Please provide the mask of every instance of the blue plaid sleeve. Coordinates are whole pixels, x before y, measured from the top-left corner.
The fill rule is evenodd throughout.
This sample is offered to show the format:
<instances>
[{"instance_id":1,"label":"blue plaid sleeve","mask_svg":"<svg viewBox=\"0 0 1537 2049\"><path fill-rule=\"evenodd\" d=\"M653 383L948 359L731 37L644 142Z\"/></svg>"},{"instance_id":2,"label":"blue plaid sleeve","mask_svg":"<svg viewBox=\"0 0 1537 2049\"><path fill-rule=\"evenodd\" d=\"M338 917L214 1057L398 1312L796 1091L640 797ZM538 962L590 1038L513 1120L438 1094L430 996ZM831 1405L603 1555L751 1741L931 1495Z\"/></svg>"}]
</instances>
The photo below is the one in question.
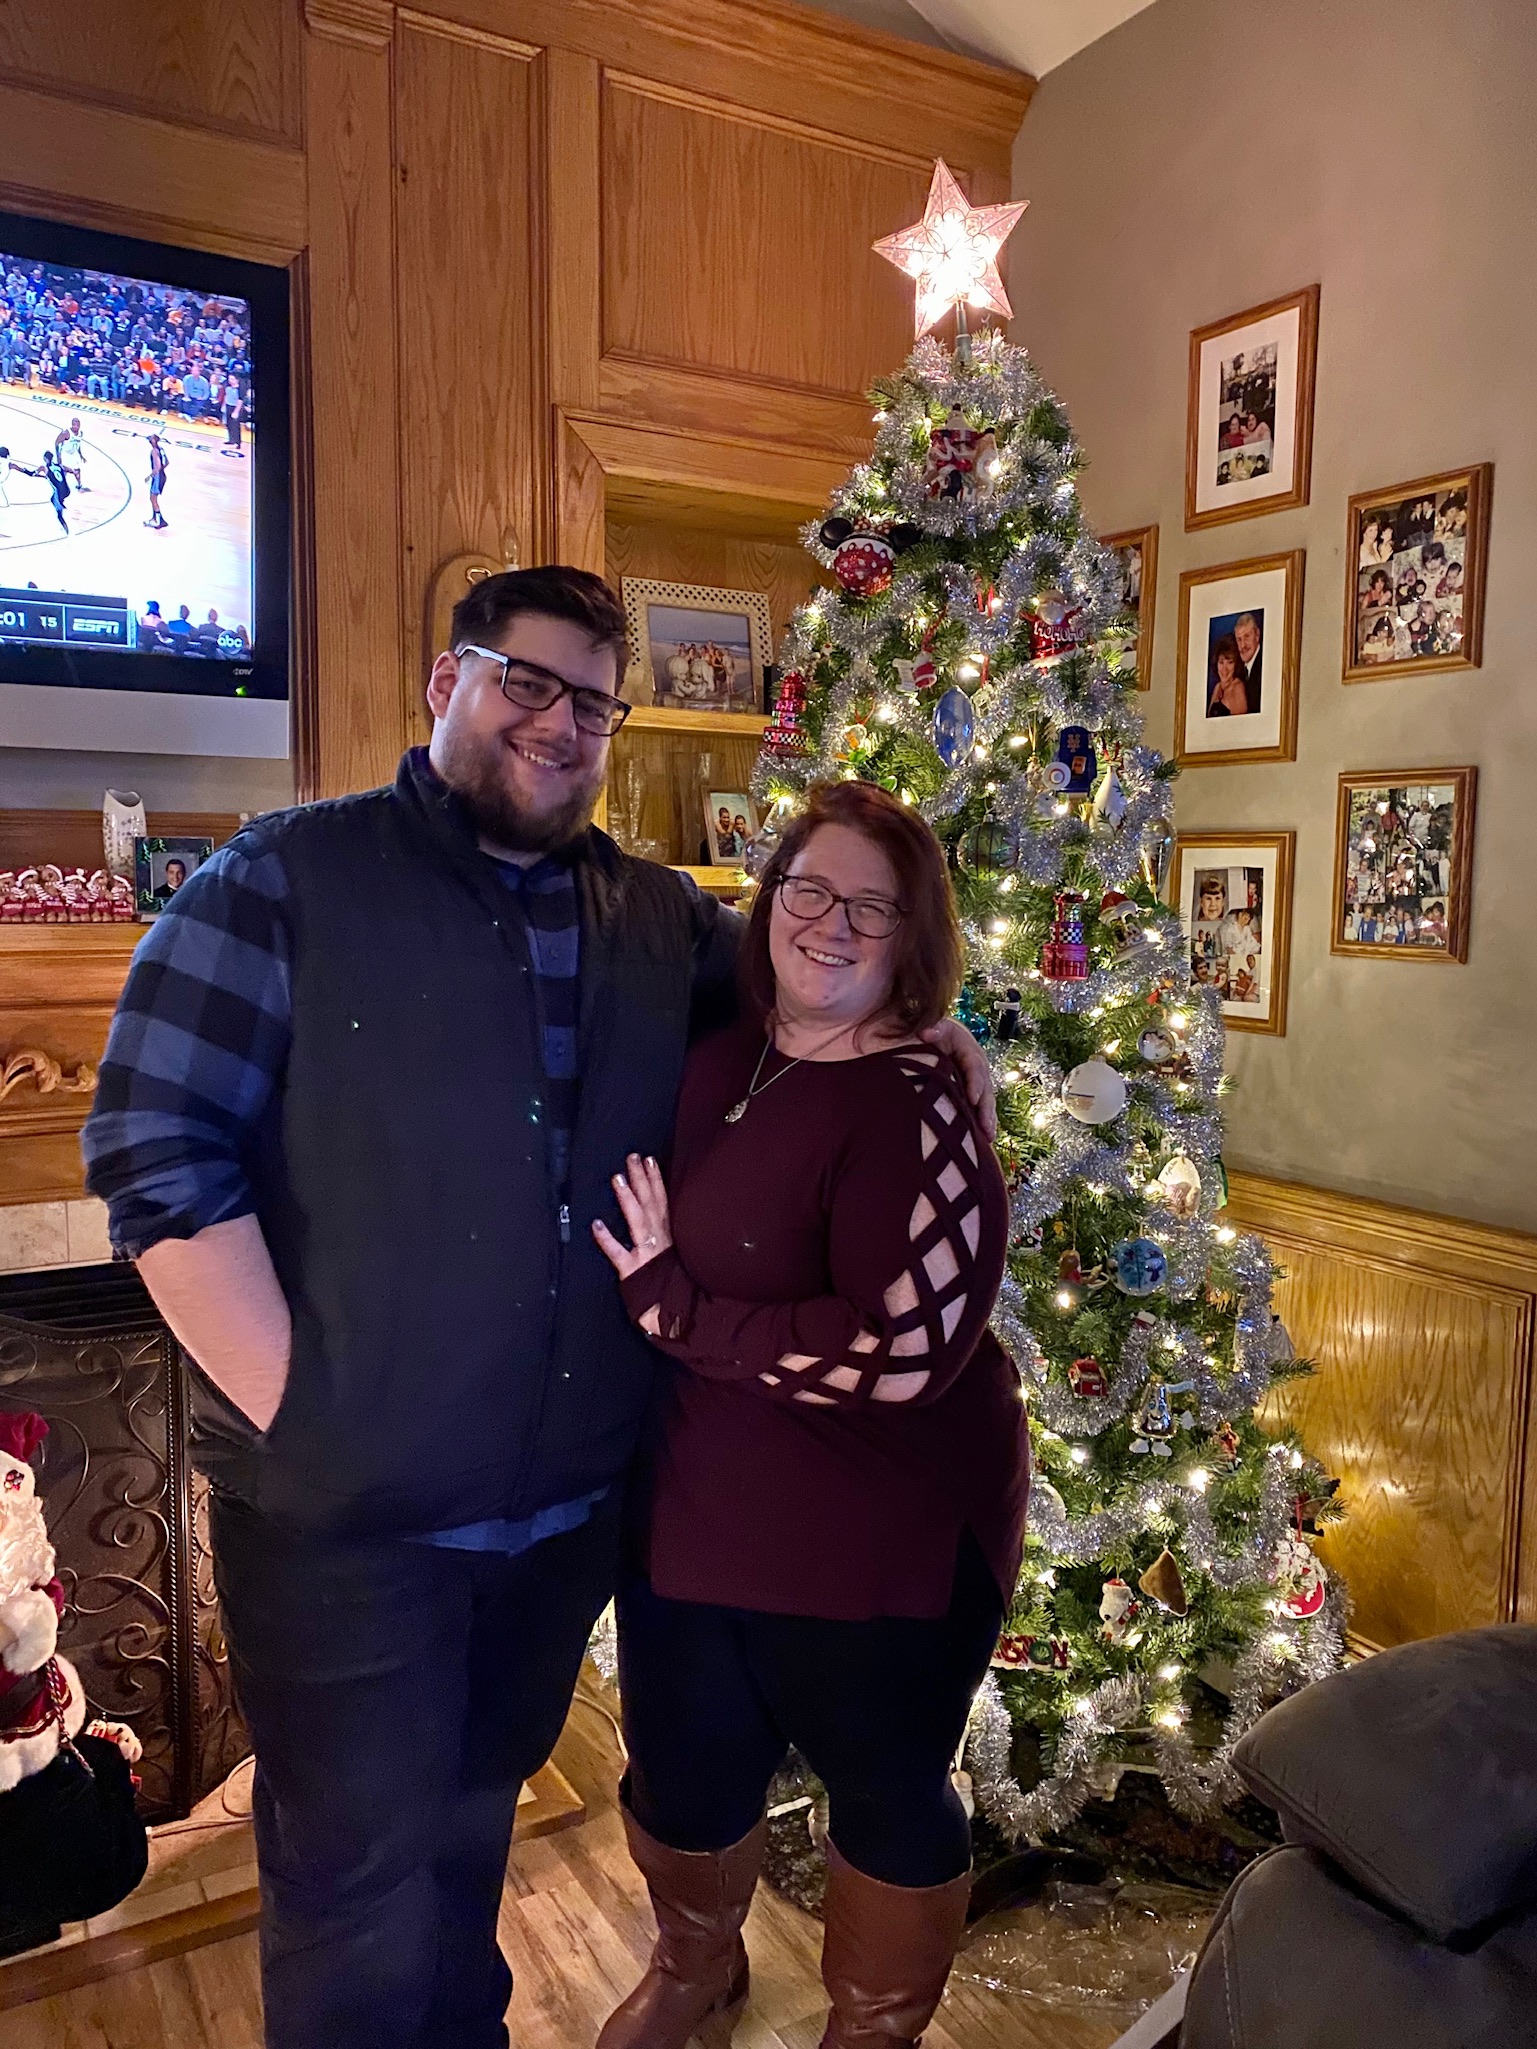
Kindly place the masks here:
<instances>
[{"instance_id":1,"label":"blue plaid sleeve","mask_svg":"<svg viewBox=\"0 0 1537 2049\"><path fill-rule=\"evenodd\" d=\"M108 1205L112 1245L130 1259L166 1237L183 1237L255 1209L245 1163L286 1062L290 1035L289 937L286 876L277 855L243 834L208 860L180 890L137 947L110 1031L93 1107L81 1134L88 1189Z\"/></svg>"}]
</instances>

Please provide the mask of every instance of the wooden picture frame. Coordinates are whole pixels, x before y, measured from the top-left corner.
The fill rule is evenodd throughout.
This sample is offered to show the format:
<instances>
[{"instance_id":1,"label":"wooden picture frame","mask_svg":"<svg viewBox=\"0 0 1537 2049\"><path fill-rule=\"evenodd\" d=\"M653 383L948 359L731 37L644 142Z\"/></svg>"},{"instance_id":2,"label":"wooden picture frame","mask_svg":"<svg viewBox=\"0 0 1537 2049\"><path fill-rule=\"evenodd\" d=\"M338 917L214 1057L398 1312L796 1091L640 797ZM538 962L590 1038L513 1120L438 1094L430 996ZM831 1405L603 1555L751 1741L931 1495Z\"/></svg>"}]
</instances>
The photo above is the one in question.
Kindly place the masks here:
<instances>
[{"instance_id":1,"label":"wooden picture frame","mask_svg":"<svg viewBox=\"0 0 1537 2049\"><path fill-rule=\"evenodd\" d=\"M1467 962L1477 778L1476 767L1343 773L1339 776L1330 938L1330 952L1359 957L1462 964Z\"/></svg>"},{"instance_id":2,"label":"wooden picture frame","mask_svg":"<svg viewBox=\"0 0 1537 2049\"><path fill-rule=\"evenodd\" d=\"M1180 620L1176 678L1175 759L1183 766L1295 760L1305 551L1300 549L1181 573ZM1233 692L1240 670L1247 711L1235 714ZM1234 660L1220 643L1230 641ZM1199 679L1191 676L1198 657Z\"/></svg>"},{"instance_id":3,"label":"wooden picture frame","mask_svg":"<svg viewBox=\"0 0 1537 2049\"><path fill-rule=\"evenodd\" d=\"M1191 331L1189 346L1185 527L1189 531L1304 505L1309 501L1320 286L1314 285Z\"/></svg>"},{"instance_id":4,"label":"wooden picture frame","mask_svg":"<svg viewBox=\"0 0 1537 2049\"><path fill-rule=\"evenodd\" d=\"M655 705L691 711L760 712L764 697L764 671L772 659L772 630L767 593L699 586L627 576L621 581L629 644L626 697L636 677Z\"/></svg>"},{"instance_id":5,"label":"wooden picture frame","mask_svg":"<svg viewBox=\"0 0 1537 2049\"><path fill-rule=\"evenodd\" d=\"M1123 609L1136 619L1135 639L1137 689L1144 692L1151 688L1151 666L1157 586L1158 528L1155 524L1140 529L1128 530L1103 538L1102 545L1119 556L1134 547L1140 551L1137 603Z\"/></svg>"},{"instance_id":6,"label":"wooden picture frame","mask_svg":"<svg viewBox=\"0 0 1537 2049\"><path fill-rule=\"evenodd\" d=\"M1343 681L1351 683L1474 668L1481 664L1493 464L1485 464L1357 494L1349 500L1345 559L1348 566L1344 628Z\"/></svg>"},{"instance_id":7,"label":"wooden picture frame","mask_svg":"<svg viewBox=\"0 0 1537 2049\"><path fill-rule=\"evenodd\" d=\"M706 843L710 865L739 869L743 867L747 846L760 829L757 803L748 792L710 789L701 793ZM726 827L723 831L720 820L722 812L730 812ZM740 819L742 830L736 829Z\"/></svg>"},{"instance_id":8,"label":"wooden picture frame","mask_svg":"<svg viewBox=\"0 0 1537 2049\"><path fill-rule=\"evenodd\" d=\"M1296 832L1240 829L1183 833L1176 837L1170 886L1172 903L1184 921L1194 981L1219 988L1225 1028L1283 1037L1286 1033ZM1208 872L1225 877L1221 916L1204 927L1198 917L1200 880Z\"/></svg>"}]
</instances>

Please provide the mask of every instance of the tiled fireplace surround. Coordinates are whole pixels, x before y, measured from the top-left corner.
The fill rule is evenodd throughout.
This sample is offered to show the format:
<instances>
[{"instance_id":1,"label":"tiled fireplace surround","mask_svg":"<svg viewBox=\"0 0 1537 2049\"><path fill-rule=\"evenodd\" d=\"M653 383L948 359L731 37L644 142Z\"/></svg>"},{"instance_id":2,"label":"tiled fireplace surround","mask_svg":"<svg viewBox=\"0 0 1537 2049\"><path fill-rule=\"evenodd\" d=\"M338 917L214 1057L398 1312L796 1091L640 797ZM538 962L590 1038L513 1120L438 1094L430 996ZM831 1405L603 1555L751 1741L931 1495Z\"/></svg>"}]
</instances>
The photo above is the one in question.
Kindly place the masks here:
<instances>
[{"instance_id":1,"label":"tiled fireplace surround","mask_svg":"<svg viewBox=\"0 0 1537 2049\"><path fill-rule=\"evenodd\" d=\"M93 1197L15 1205L0 1205L0 1273L12 1273L76 1265L99 1264L112 1259L105 1205Z\"/></svg>"}]
</instances>

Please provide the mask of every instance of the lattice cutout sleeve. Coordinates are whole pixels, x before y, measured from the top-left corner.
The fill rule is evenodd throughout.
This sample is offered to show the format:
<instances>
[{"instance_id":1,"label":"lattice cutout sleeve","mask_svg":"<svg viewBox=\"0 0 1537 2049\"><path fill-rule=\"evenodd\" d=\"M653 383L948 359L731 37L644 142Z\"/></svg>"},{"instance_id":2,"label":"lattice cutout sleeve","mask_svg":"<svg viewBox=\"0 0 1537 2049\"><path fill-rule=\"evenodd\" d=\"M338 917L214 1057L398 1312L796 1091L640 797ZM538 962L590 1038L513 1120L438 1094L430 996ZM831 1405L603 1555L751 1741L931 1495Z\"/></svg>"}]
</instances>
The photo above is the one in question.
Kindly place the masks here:
<instances>
[{"instance_id":1,"label":"lattice cutout sleeve","mask_svg":"<svg viewBox=\"0 0 1537 2049\"><path fill-rule=\"evenodd\" d=\"M623 1284L628 1313L662 1350L704 1377L749 1383L770 1399L848 1410L875 1403L930 1402L945 1392L970 1358L991 1312L993 1291L979 1282L977 1254L983 1238L984 1205L1005 1200L996 1163L965 1102L936 1056L915 1050L897 1062L910 1087L915 1143L911 1149L911 1205L906 1228L879 1220L893 1218L891 1145L855 1148L830 1193L830 1269L838 1293L794 1302L766 1304L711 1295L695 1284L672 1247Z\"/></svg>"}]
</instances>

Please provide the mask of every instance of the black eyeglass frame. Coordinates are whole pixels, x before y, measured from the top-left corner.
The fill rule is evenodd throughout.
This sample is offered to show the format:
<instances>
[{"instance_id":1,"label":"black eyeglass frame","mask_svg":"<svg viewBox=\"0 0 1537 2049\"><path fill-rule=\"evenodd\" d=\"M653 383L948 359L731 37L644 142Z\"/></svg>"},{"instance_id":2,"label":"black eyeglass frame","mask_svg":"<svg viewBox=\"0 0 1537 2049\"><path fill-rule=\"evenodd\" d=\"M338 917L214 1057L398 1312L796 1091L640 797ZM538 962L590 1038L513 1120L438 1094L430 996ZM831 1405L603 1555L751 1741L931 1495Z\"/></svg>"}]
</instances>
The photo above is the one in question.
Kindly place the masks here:
<instances>
[{"instance_id":1,"label":"black eyeglass frame","mask_svg":"<svg viewBox=\"0 0 1537 2049\"><path fill-rule=\"evenodd\" d=\"M870 939L884 939L893 937L907 916L906 911L894 900L866 895L852 897L840 895L819 878L785 873L776 878L774 887L787 914L801 923L811 923L824 916L837 904L842 904L851 931L858 936ZM894 920L888 930L877 932L865 931L854 919L854 905L874 903L889 904ZM829 900L823 908L809 913L795 911L785 898L785 887L789 884L805 885L820 891Z\"/></svg>"},{"instance_id":2,"label":"black eyeglass frame","mask_svg":"<svg viewBox=\"0 0 1537 2049\"><path fill-rule=\"evenodd\" d=\"M625 723L634 707L626 701L590 686L574 684L536 663L473 643L465 643L455 650L456 659L469 653L497 664L501 668L500 689L507 701L525 710L536 711L548 709L563 695L571 697L574 720L579 729L595 737L612 738ZM509 687L509 668L515 662L522 668L533 671L540 681L533 683L535 688L552 687L553 692L540 703L530 703L515 695ZM585 703L599 705L607 722L601 729L584 723L579 708Z\"/></svg>"}]
</instances>

